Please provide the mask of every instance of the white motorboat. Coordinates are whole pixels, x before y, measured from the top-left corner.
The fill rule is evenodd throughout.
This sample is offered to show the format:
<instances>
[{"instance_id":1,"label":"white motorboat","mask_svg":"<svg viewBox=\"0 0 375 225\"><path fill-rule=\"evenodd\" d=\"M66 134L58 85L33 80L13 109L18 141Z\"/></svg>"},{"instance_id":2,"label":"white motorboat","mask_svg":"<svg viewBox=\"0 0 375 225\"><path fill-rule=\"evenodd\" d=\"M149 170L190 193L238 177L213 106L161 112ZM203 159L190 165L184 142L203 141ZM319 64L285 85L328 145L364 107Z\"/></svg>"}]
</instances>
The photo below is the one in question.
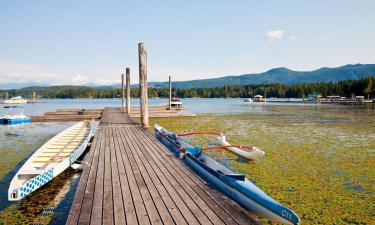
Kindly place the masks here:
<instances>
[{"instance_id":1,"label":"white motorboat","mask_svg":"<svg viewBox=\"0 0 375 225\"><path fill-rule=\"evenodd\" d=\"M27 100L22 98L21 96L16 96L18 97L12 97L14 98L4 100L4 104L26 104L27 102Z\"/></svg>"}]
</instances>

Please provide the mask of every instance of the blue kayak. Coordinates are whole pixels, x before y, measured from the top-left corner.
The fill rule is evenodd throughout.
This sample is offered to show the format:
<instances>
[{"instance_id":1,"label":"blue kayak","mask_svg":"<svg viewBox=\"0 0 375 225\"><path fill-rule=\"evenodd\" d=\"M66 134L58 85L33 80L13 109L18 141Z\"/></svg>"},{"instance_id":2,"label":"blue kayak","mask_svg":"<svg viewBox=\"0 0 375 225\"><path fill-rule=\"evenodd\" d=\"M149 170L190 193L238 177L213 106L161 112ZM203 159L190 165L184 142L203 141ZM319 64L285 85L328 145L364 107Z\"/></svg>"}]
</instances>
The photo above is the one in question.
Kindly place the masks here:
<instances>
[{"instance_id":1,"label":"blue kayak","mask_svg":"<svg viewBox=\"0 0 375 225\"><path fill-rule=\"evenodd\" d=\"M175 156L179 158L194 171L217 189L222 192L247 209L251 210L260 215L275 221L287 224L295 225L300 223L300 219L295 212L276 201L266 194L253 183L248 180L245 175L235 173L206 154L198 147L194 147L185 140L175 134L168 131L159 125L154 125L156 138L168 148Z\"/></svg>"}]
</instances>

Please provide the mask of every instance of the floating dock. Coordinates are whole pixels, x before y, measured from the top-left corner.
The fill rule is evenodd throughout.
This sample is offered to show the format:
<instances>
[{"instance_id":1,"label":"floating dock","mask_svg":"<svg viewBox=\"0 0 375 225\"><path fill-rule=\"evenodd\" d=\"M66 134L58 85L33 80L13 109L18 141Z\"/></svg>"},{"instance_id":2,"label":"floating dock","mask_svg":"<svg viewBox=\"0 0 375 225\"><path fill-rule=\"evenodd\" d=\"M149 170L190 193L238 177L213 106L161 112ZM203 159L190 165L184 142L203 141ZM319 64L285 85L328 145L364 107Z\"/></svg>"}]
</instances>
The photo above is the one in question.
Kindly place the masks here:
<instances>
[{"instance_id":1,"label":"floating dock","mask_svg":"<svg viewBox=\"0 0 375 225\"><path fill-rule=\"evenodd\" d=\"M250 213L228 197L210 187L184 164L173 156L166 147L159 143L153 135L137 123L119 108L105 108L102 113L98 129L90 149L85 158L88 162L84 167L67 222L68 225L79 224L127 224L131 225L142 224L231 224L259 224Z\"/></svg>"},{"instance_id":2,"label":"floating dock","mask_svg":"<svg viewBox=\"0 0 375 225\"><path fill-rule=\"evenodd\" d=\"M94 120L100 120L102 115L103 109L58 109L54 112L45 112L44 115L38 116L31 116L31 122L60 122L71 121ZM193 117L197 115L193 113L189 113L179 110L173 109L167 110L165 106L154 106L149 108L149 117L152 118L175 117ZM140 118L140 111L139 107L135 107L131 109L130 116L134 118Z\"/></svg>"}]
</instances>

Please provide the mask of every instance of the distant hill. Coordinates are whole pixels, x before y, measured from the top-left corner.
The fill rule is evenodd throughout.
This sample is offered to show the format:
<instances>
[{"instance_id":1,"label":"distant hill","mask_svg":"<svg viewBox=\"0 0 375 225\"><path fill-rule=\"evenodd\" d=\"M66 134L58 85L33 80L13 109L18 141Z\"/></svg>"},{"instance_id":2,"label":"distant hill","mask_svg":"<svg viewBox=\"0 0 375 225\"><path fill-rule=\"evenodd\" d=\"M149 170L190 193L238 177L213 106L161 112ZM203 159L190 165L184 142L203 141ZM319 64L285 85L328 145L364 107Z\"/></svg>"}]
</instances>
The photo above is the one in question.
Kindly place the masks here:
<instances>
[{"instance_id":1,"label":"distant hill","mask_svg":"<svg viewBox=\"0 0 375 225\"><path fill-rule=\"evenodd\" d=\"M19 89L32 86L50 86L50 85L46 83L30 82L28 83L9 83L1 84L0 82L0 90L13 89Z\"/></svg>"},{"instance_id":2,"label":"distant hill","mask_svg":"<svg viewBox=\"0 0 375 225\"><path fill-rule=\"evenodd\" d=\"M173 82L173 87L180 88L212 87L221 87L227 84L241 84L245 85L252 84L264 84L277 83L288 84L305 83L328 82L337 82L343 80L356 80L364 77L371 76L375 77L375 64L356 64L354 65L347 65L335 68L322 68L311 71L294 71L284 67L272 69L266 72L257 74L247 74L236 76L226 76L217 78L185 81L177 81ZM168 82L149 82L149 87L168 87Z\"/></svg>"},{"instance_id":3,"label":"distant hill","mask_svg":"<svg viewBox=\"0 0 375 225\"><path fill-rule=\"evenodd\" d=\"M375 64L356 64L354 65L350 64L334 68L328 68L326 67L311 71L296 71L283 67L275 68L265 72L257 74L249 74L226 76L216 78L185 81L173 81L173 87L178 88L216 87L221 87L225 85L236 84L248 85L251 84L263 84L278 83L292 85L290 84L303 83L330 82L336 82L344 80L357 80L369 76L375 77ZM30 83L19 84L15 83L16 84L0 84L0 89L17 89L30 86L49 86L48 84ZM83 86L92 87L99 89L113 89L120 88L120 84L117 84L102 86L91 83ZM162 88L168 88L168 82L149 82L149 87ZM138 87L138 85L131 85L134 87Z\"/></svg>"}]
</instances>

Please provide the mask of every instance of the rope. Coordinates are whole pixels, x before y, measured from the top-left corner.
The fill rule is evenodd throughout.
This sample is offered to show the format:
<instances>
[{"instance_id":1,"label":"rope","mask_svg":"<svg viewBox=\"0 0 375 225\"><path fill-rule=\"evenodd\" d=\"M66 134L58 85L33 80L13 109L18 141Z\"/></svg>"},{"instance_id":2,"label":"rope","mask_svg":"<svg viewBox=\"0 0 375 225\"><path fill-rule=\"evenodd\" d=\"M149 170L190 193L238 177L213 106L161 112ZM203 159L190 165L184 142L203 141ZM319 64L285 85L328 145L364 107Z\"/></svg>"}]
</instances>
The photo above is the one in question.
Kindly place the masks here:
<instances>
[{"instance_id":1,"label":"rope","mask_svg":"<svg viewBox=\"0 0 375 225\"><path fill-rule=\"evenodd\" d=\"M222 136L222 134L214 131L205 131L201 132L195 132L185 133L177 134L177 136L186 136L198 134L204 134L202 135L210 134L215 135Z\"/></svg>"},{"instance_id":2,"label":"rope","mask_svg":"<svg viewBox=\"0 0 375 225\"><path fill-rule=\"evenodd\" d=\"M233 145L226 145L228 146L222 145L224 146L217 146L202 148L202 150L208 150L221 148L222 149L229 148L234 147L232 148L247 149L253 149L253 146L249 146Z\"/></svg>"}]
</instances>

